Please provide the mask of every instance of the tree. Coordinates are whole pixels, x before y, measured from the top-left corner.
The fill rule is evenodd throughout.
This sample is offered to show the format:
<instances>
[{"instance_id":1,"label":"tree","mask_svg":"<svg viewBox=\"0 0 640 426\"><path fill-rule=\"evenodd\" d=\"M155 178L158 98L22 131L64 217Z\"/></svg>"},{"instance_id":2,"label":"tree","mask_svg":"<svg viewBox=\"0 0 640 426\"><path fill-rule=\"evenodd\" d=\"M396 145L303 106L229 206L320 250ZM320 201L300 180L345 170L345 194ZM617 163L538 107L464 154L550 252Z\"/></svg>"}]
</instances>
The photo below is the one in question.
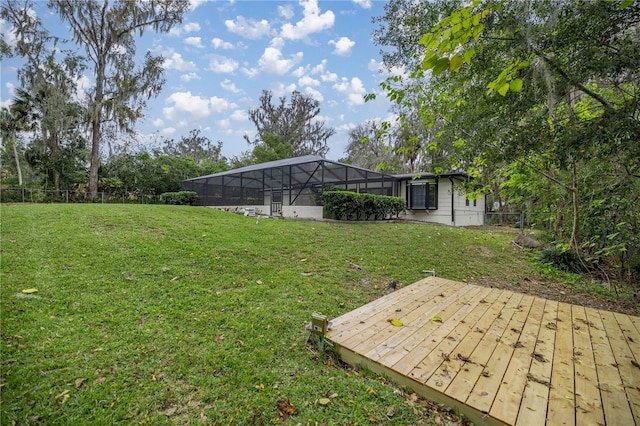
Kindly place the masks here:
<instances>
[{"instance_id":1,"label":"tree","mask_svg":"<svg viewBox=\"0 0 640 426\"><path fill-rule=\"evenodd\" d=\"M391 79L382 84L387 96L400 105L409 107L408 99L418 95L420 116L437 115L443 126L433 144L443 139L454 140L451 163L483 176L496 176L516 163L555 188L566 202L563 207L554 211L552 197L537 199L534 208L554 214L558 239L590 258L606 257L620 271L623 265L640 264L638 241L633 238L619 239L623 235L639 234L640 199L634 198L621 204L618 189L624 185L631 195L637 193L640 185L640 148L637 143L640 135L640 52L637 48L640 5L632 2L530 0L526 2L482 2L455 4L443 1L426 4L424 15L411 17L403 14L401 23L387 14L383 21L389 23L385 40L398 41L394 58L409 67L411 79L423 82L416 85L403 78ZM503 187L509 187L512 199L528 190L522 181L512 181L522 173L502 173ZM401 43L418 25L431 28L420 37L419 45L410 48ZM607 215L584 215L594 209L594 201Z\"/></svg>"},{"instance_id":2,"label":"tree","mask_svg":"<svg viewBox=\"0 0 640 426\"><path fill-rule=\"evenodd\" d=\"M345 151L347 157L341 161L369 169L378 169L384 171L400 171L400 162L393 152L393 146L387 131L379 121L370 120L362 123L357 126L349 132L349 141Z\"/></svg>"},{"instance_id":3,"label":"tree","mask_svg":"<svg viewBox=\"0 0 640 426\"><path fill-rule=\"evenodd\" d=\"M222 146L222 142L218 141L215 145L208 137L202 135L200 129L192 129L187 136L183 136L177 143L171 139L164 141L162 148L163 153L169 156L185 158L192 158L196 164L202 164L206 162L211 163L226 163L225 157L221 155Z\"/></svg>"},{"instance_id":4,"label":"tree","mask_svg":"<svg viewBox=\"0 0 640 426\"><path fill-rule=\"evenodd\" d=\"M249 110L249 118L255 125L258 133L253 141L245 134L245 140L251 145L257 146L265 142L265 135L274 135L282 138L283 142L291 145L295 156L314 154L324 157L328 151L327 140L336 133L334 129L325 127L325 123L316 119L320 112L319 102L296 91L292 93L290 103L284 96L279 99L280 103L275 106L272 102L272 95L271 91L264 90L260 98L260 106Z\"/></svg>"},{"instance_id":5,"label":"tree","mask_svg":"<svg viewBox=\"0 0 640 426\"><path fill-rule=\"evenodd\" d=\"M135 35L142 36L147 29L166 33L175 25L181 23L184 12L189 8L189 1L182 0L114 1L112 5L108 0L86 0L79 2L68 0L50 1L50 7L58 13L63 21L69 25L75 42L85 48L85 54L93 69L94 86L89 95L88 115L91 137L91 149L89 179L89 191L92 197L96 197L98 190L98 171L100 163L100 150L103 122L112 121L121 131L129 131L136 120L142 117L145 100L158 94L163 86L162 69L163 58L147 52L143 59L136 58ZM142 62L141 68L135 68L138 62Z\"/></svg>"},{"instance_id":6,"label":"tree","mask_svg":"<svg viewBox=\"0 0 640 426\"><path fill-rule=\"evenodd\" d=\"M43 28L39 19L31 11L33 5L29 2L20 3L10 2L3 6L1 15L12 23L16 41L14 53L25 58L27 63L17 72L22 88L18 89L11 108L15 117L20 124L21 130L31 130L34 135L31 142L32 159L38 157L37 165L46 164L46 176L50 171L55 190L59 192L62 173L61 151L66 140L73 140L79 137L81 118L84 112L80 104L73 99L77 86L76 82L84 69L82 59L73 53L57 48L58 41ZM48 157L47 162L43 161L43 157Z\"/></svg>"}]
</instances>

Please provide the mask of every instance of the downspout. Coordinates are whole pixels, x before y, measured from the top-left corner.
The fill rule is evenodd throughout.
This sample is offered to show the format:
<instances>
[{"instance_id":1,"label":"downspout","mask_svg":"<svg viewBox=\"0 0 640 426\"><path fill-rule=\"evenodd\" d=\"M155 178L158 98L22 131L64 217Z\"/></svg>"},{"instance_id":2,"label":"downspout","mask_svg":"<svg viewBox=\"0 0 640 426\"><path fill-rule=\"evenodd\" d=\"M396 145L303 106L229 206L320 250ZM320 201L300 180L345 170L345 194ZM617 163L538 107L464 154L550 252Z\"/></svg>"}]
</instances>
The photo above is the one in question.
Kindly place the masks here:
<instances>
[{"instance_id":1,"label":"downspout","mask_svg":"<svg viewBox=\"0 0 640 426\"><path fill-rule=\"evenodd\" d=\"M451 220L453 225L455 226L455 218L454 199L454 184L453 179L450 175L449 180L451 184Z\"/></svg>"}]
</instances>

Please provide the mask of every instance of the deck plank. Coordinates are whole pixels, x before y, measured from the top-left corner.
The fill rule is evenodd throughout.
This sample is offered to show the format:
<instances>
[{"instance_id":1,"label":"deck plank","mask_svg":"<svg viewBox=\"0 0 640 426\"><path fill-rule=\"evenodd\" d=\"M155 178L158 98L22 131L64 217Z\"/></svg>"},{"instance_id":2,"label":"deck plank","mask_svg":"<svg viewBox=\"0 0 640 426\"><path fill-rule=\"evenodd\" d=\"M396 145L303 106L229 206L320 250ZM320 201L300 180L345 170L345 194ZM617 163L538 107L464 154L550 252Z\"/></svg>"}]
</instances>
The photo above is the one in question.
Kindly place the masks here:
<instances>
[{"instance_id":1,"label":"deck plank","mask_svg":"<svg viewBox=\"0 0 640 426\"><path fill-rule=\"evenodd\" d=\"M482 330L483 335L480 341L469 357L469 361L464 363L462 370L458 373L446 390L446 394L460 400L469 403L468 399L471 392L474 387L483 374L491 375L490 371L486 369L486 365L503 336L511 319L521 302L523 295L518 293L512 293L510 299L506 305L497 306L498 314L494 321L486 330Z\"/></svg>"},{"instance_id":2,"label":"deck plank","mask_svg":"<svg viewBox=\"0 0 640 426\"><path fill-rule=\"evenodd\" d=\"M553 362L555 341L557 325L557 312L558 302L547 300L545 306L542 320L540 324L538 336L534 350L530 355L532 359L527 379L527 383L522 397L522 401L516 424L528 426L535 425L544 425L546 420Z\"/></svg>"},{"instance_id":3,"label":"deck plank","mask_svg":"<svg viewBox=\"0 0 640 426\"><path fill-rule=\"evenodd\" d=\"M605 422L610 425L634 425L635 421L628 402L626 399L621 377L617 366L614 354L601 317L600 312L590 308L585 308L589 324L595 361L604 412Z\"/></svg>"},{"instance_id":4,"label":"deck plank","mask_svg":"<svg viewBox=\"0 0 640 426\"><path fill-rule=\"evenodd\" d=\"M464 359L468 358L481 340L485 332L498 316L500 311L513 295L511 291L502 291L498 299L487 307L485 312L473 329L469 330L467 334L454 349L449 361L436 369L429 379L422 376L418 378L428 386L445 391L456 376L464 367L465 363Z\"/></svg>"},{"instance_id":5,"label":"deck plank","mask_svg":"<svg viewBox=\"0 0 640 426\"><path fill-rule=\"evenodd\" d=\"M632 413L637 424L640 420L640 369L632 363L636 361L627 340L624 335L621 327L613 313L606 311L600 311L601 318L610 343L625 393Z\"/></svg>"},{"instance_id":6,"label":"deck plank","mask_svg":"<svg viewBox=\"0 0 640 426\"><path fill-rule=\"evenodd\" d=\"M571 305L564 303L558 303L556 327L557 327L551 379L551 387L549 395L547 420L547 424L575 426L575 380L573 356L573 322L572 318Z\"/></svg>"},{"instance_id":7,"label":"deck plank","mask_svg":"<svg viewBox=\"0 0 640 426\"><path fill-rule=\"evenodd\" d=\"M452 294L440 304L433 306L422 304L404 315L395 315L404 324L400 327L394 326L387 322L386 326L379 335L387 337L382 341L375 339L370 339L363 343L354 347L355 350L374 360L379 360L383 356L399 347L402 354L404 347L411 348L418 342L430 338L432 334L437 333L441 325L448 320L480 294L482 288L475 288L465 287ZM436 322L431 319L437 314L442 321Z\"/></svg>"},{"instance_id":8,"label":"deck plank","mask_svg":"<svg viewBox=\"0 0 640 426\"><path fill-rule=\"evenodd\" d=\"M396 294L392 293L384 296L382 303L371 305L365 305L368 309L362 309L358 316L350 316L346 321L341 317L333 321L333 329L338 331L334 338L349 346L354 345L377 334L381 327L386 328L387 320L396 317L396 309L410 309L412 304L418 305L422 304L436 306L440 303L440 295L455 291L464 287L450 283L438 283L430 285L426 282L419 290L406 287Z\"/></svg>"},{"instance_id":9,"label":"deck plank","mask_svg":"<svg viewBox=\"0 0 640 426\"><path fill-rule=\"evenodd\" d=\"M465 294L474 292L476 290L464 285L451 294L443 293L444 298L439 295L429 301L422 298L416 298L400 308L391 309L382 315L377 315L367 322L369 327L346 341L356 352L366 354L383 343L391 341L397 333L405 331L410 334L425 325L425 333L433 328L429 327L433 315L442 310L443 305L448 307L465 298ZM400 328L389 323L393 319L400 320L403 324Z\"/></svg>"},{"instance_id":10,"label":"deck plank","mask_svg":"<svg viewBox=\"0 0 640 426\"><path fill-rule=\"evenodd\" d=\"M494 402L497 391L504 378L510 360L515 350L515 345L519 340L521 331L524 326L528 314L535 297L528 295L524 295L507 326L506 330L496 348L487 363L486 368L488 375L481 376L478 381L467 401L468 404L484 412L489 412Z\"/></svg>"},{"instance_id":11,"label":"deck plank","mask_svg":"<svg viewBox=\"0 0 640 426\"><path fill-rule=\"evenodd\" d=\"M586 316L585 308L580 306L572 306L573 324L573 339L574 343L573 354L575 373L575 390L576 424L581 425L592 423L595 425L604 425L604 414L600 392L598 385L598 379L590 333L589 323Z\"/></svg>"},{"instance_id":12,"label":"deck plank","mask_svg":"<svg viewBox=\"0 0 640 426\"><path fill-rule=\"evenodd\" d=\"M527 380L527 376L532 359L530 355L534 349L542 319L545 303L545 299L535 298L528 315L525 323L520 333L520 337L516 343L516 347L505 373L504 378L498 390L493 404L489 414L511 425L515 424L518 414Z\"/></svg>"},{"instance_id":13,"label":"deck plank","mask_svg":"<svg viewBox=\"0 0 640 426\"><path fill-rule=\"evenodd\" d=\"M459 320L451 332L442 338L440 342L431 350L425 350L427 342L418 346L405 357L397 362L393 366L394 370L407 375L417 380L423 381L430 377L433 373L441 364L449 362L455 348L459 343L471 330L486 311L485 305L479 301L483 300L487 303L493 303L502 292L492 291L490 293L477 301L478 302L471 310L468 314Z\"/></svg>"},{"instance_id":14,"label":"deck plank","mask_svg":"<svg viewBox=\"0 0 640 426\"><path fill-rule=\"evenodd\" d=\"M491 289L430 277L413 285L407 286L333 320L333 326L326 335L344 361L356 365L362 364L374 372L385 375L400 385L412 388L417 394L460 411L478 425L640 425L640 317L631 316L561 303L499 289ZM392 318L401 320L404 324L398 328L387 321ZM441 321L434 321L433 315L438 315Z\"/></svg>"}]
</instances>

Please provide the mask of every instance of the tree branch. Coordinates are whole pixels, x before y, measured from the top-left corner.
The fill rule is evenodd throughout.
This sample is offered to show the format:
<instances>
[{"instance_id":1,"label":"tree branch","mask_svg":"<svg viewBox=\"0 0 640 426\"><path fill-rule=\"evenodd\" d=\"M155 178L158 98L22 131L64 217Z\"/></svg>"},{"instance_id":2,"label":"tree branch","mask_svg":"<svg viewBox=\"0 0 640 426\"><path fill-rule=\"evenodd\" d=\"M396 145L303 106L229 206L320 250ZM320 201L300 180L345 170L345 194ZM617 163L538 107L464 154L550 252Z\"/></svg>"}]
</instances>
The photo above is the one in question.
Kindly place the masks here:
<instances>
[{"instance_id":1,"label":"tree branch","mask_svg":"<svg viewBox=\"0 0 640 426\"><path fill-rule=\"evenodd\" d=\"M615 109L601 96L588 88L579 82L571 78L561 67L539 50L535 48L531 48L537 56L538 56L563 78L568 82L589 96L601 103L605 109L609 112L615 112Z\"/></svg>"}]
</instances>

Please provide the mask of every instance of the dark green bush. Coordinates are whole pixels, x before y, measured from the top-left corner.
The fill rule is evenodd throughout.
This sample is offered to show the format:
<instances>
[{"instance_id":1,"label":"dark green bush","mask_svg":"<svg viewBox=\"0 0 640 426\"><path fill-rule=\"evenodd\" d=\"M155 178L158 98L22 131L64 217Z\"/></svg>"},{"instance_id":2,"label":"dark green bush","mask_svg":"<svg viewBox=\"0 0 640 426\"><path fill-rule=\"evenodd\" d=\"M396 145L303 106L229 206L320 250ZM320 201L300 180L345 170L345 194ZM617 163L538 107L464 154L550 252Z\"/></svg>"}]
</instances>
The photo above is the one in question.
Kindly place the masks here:
<instances>
[{"instance_id":1,"label":"dark green bush","mask_svg":"<svg viewBox=\"0 0 640 426\"><path fill-rule=\"evenodd\" d=\"M539 260L543 263L548 264L560 270L567 272L577 273L586 272L577 254L572 250L567 248L554 246L552 247L546 248L540 252Z\"/></svg>"},{"instance_id":2,"label":"dark green bush","mask_svg":"<svg viewBox=\"0 0 640 426\"><path fill-rule=\"evenodd\" d=\"M177 192L166 192L161 195L161 199L165 204L178 205L195 205L198 199L198 193L191 191L181 191Z\"/></svg>"},{"instance_id":3,"label":"dark green bush","mask_svg":"<svg viewBox=\"0 0 640 426\"><path fill-rule=\"evenodd\" d=\"M323 196L324 209L327 217L332 217L339 220L368 220L372 218L377 220L396 217L405 210L404 200L400 197L394 197L363 193L357 193L349 191L324 191Z\"/></svg>"}]
</instances>

